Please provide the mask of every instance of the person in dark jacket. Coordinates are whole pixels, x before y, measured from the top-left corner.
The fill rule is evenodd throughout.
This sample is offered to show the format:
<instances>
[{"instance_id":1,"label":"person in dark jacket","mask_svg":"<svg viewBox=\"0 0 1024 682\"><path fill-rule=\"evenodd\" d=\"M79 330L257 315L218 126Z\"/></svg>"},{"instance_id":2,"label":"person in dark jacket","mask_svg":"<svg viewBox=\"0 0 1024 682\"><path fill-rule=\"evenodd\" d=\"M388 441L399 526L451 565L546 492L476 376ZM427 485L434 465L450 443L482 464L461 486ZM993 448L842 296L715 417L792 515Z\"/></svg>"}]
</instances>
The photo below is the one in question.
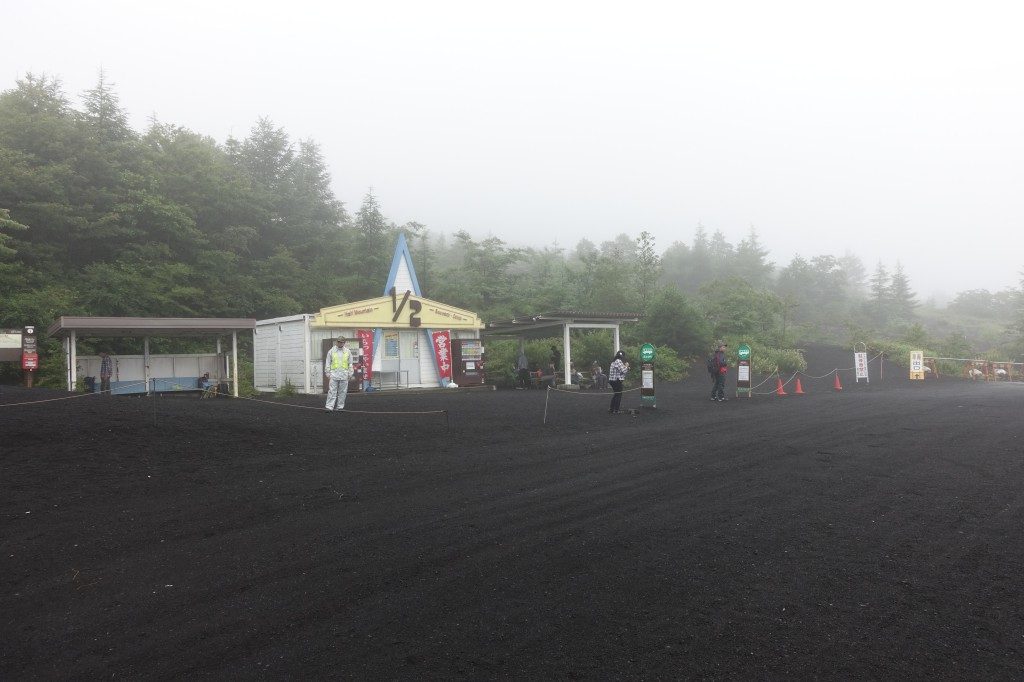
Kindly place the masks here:
<instances>
[{"instance_id":1,"label":"person in dark jacket","mask_svg":"<svg viewBox=\"0 0 1024 682\"><path fill-rule=\"evenodd\" d=\"M714 354L712 360L712 365L715 372L713 376L714 382L711 399L713 401L726 401L727 399L724 394L725 382L728 366L726 352L727 344L719 340L716 344L717 349Z\"/></svg>"}]
</instances>

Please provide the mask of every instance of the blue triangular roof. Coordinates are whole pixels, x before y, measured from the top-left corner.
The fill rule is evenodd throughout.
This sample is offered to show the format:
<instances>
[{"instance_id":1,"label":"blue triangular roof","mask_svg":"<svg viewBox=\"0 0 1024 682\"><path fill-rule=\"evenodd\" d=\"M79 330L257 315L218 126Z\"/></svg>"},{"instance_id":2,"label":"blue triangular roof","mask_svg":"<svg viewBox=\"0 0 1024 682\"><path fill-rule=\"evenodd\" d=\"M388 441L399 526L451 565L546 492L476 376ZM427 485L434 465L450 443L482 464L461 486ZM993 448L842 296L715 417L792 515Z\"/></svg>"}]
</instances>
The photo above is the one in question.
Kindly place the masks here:
<instances>
[{"instance_id":1,"label":"blue triangular roof","mask_svg":"<svg viewBox=\"0 0 1024 682\"><path fill-rule=\"evenodd\" d=\"M401 263L404 258L409 272L413 287L412 294L418 296L422 296L412 259L404 233L399 233L390 271L387 282L384 288L383 295L390 295L391 288L395 286L396 277Z\"/></svg>"}]
</instances>

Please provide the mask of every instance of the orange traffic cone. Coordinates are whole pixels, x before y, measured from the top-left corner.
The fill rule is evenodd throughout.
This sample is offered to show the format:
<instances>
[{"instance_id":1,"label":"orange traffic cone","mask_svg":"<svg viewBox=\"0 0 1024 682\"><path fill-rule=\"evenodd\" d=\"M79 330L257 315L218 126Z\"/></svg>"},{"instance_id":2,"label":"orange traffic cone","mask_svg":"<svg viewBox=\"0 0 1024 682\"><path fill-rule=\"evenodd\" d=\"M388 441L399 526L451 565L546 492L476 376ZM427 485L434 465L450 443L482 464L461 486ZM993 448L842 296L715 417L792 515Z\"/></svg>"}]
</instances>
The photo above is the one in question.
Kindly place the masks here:
<instances>
[{"instance_id":1,"label":"orange traffic cone","mask_svg":"<svg viewBox=\"0 0 1024 682\"><path fill-rule=\"evenodd\" d=\"M780 396L784 396L789 395L784 391L784 387L780 377L777 378L777 382L776 395Z\"/></svg>"},{"instance_id":2,"label":"orange traffic cone","mask_svg":"<svg viewBox=\"0 0 1024 682\"><path fill-rule=\"evenodd\" d=\"M834 385L833 387L835 391L842 391L843 389L839 377L838 372L835 372Z\"/></svg>"},{"instance_id":3,"label":"orange traffic cone","mask_svg":"<svg viewBox=\"0 0 1024 682\"><path fill-rule=\"evenodd\" d=\"M794 395L803 395L805 394L802 388L801 382L799 377L796 378L795 388Z\"/></svg>"}]
</instances>

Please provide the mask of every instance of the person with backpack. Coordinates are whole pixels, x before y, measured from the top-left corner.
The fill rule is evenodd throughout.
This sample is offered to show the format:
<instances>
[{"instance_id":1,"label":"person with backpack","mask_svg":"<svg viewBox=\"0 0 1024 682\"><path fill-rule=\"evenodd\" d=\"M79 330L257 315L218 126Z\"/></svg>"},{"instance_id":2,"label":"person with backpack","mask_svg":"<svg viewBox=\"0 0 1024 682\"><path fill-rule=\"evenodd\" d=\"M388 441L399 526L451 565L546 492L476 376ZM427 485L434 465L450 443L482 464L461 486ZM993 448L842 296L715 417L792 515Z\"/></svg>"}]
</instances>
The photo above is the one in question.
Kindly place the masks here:
<instances>
[{"instance_id":1,"label":"person with backpack","mask_svg":"<svg viewBox=\"0 0 1024 682\"><path fill-rule=\"evenodd\" d=\"M714 382L712 391L711 400L722 402L729 400L724 396L725 380L728 368L726 353L727 344L723 341L719 341L715 344L717 349L707 362L709 372Z\"/></svg>"}]
</instances>

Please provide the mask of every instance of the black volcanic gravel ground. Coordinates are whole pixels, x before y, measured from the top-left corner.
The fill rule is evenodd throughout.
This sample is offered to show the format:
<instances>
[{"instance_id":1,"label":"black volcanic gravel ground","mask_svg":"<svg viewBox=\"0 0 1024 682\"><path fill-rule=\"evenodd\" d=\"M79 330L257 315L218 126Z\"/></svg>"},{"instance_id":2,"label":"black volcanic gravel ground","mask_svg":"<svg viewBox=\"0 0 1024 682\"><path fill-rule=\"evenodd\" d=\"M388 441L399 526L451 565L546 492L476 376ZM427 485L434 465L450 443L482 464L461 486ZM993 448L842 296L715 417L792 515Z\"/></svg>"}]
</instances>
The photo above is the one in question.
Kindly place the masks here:
<instances>
[{"instance_id":1,"label":"black volcanic gravel ground","mask_svg":"<svg viewBox=\"0 0 1024 682\"><path fill-rule=\"evenodd\" d=\"M749 677L1019 678L1024 667L1024 436L1024 384L949 381L908 382L904 370L887 366L885 381L856 386L843 374L844 391L835 393L830 378L803 382L808 395L711 402L704 375L658 387L658 409L608 416L608 396L552 394L547 425L542 424L545 394L539 391L463 391L352 396L352 410L449 410L450 430L441 415L340 414L231 399L90 397L30 406L1 406L61 394L4 387L0 397L0 678L203 677L482 678ZM851 364L849 352L818 349L809 355L811 375ZM290 403L319 407L319 398L295 397ZM637 393L629 393L623 407L636 407Z\"/></svg>"}]
</instances>

